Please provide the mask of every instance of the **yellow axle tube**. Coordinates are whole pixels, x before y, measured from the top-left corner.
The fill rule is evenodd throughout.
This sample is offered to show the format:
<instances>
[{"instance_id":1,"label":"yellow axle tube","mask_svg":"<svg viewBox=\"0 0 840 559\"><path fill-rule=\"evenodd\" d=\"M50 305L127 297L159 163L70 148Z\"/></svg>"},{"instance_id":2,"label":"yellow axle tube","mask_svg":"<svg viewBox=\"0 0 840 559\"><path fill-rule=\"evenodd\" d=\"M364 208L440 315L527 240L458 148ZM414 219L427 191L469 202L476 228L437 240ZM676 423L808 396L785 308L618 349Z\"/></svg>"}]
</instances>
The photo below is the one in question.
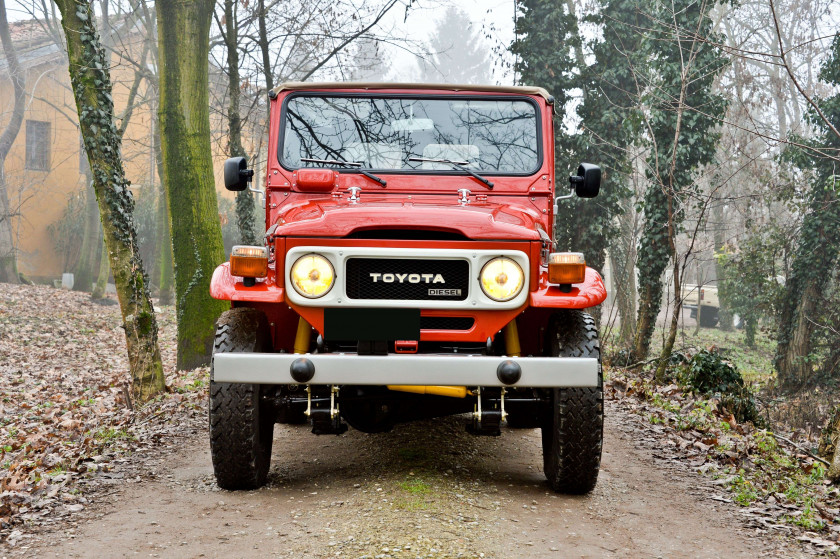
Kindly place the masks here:
<instances>
[{"instance_id":1,"label":"yellow axle tube","mask_svg":"<svg viewBox=\"0 0 840 559\"><path fill-rule=\"evenodd\" d=\"M516 320L515 318L506 325L504 331L506 352L507 356L513 357L517 357L521 356L521 348Z\"/></svg>"},{"instance_id":2,"label":"yellow axle tube","mask_svg":"<svg viewBox=\"0 0 840 559\"><path fill-rule=\"evenodd\" d=\"M311 336L311 327L307 321L302 317L300 316L294 343L294 354L304 354L309 351Z\"/></svg>"},{"instance_id":3,"label":"yellow axle tube","mask_svg":"<svg viewBox=\"0 0 840 559\"><path fill-rule=\"evenodd\" d=\"M437 395L458 398L464 398L467 394L467 388L463 386L425 386L403 385L387 385L388 390L407 392L421 394Z\"/></svg>"}]
</instances>

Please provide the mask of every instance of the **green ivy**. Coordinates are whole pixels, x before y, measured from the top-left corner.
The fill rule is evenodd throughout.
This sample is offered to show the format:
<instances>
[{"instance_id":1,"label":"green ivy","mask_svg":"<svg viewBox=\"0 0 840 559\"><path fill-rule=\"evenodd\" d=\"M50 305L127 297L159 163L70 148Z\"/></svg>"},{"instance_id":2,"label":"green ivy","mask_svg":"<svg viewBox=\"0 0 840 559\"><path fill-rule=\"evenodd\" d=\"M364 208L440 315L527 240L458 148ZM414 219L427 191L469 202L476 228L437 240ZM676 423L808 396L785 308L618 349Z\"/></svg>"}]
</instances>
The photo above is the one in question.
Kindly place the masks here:
<instances>
[{"instance_id":1,"label":"green ivy","mask_svg":"<svg viewBox=\"0 0 840 559\"><path fill-rule=\"evenodd\" d=\"M675 237L679 232L685 210L678 202L689 192L697 189L695 179L698 169L714 160L719 134L716 129L727 108L726 98L715 92L714 82L728 63L728 59L717 45L724 44L722 37L713 31L713 22L709 16L710 5L689 0L677 0L673 2L653 4L645 13L650 29L643 47L650 57L650 75L638 77L646 80L646 95L644 101L650 116L648 120L650 153L647 163L649 186L643 200L644 221L642 235L638 249L638 262L640 300L634 357L638 360L646 358L656 319L661 307L663 287L661 278L671 258L671 234L668 229L670 200ZM684 84L683 107L679 105ZM683 66L687 69L687 76L683 76Z\"/></svg>"},{"instance_id":2,"label":"green ivy","mask_svg":"<svg viewBox=\"0 0 840 559\"><path fill-rule=\"evenodd\" d=\"M775 362L781 384L790 389L808 382L814 368L813 344L814 323L821 323L820 316L805 316L804 308L807 302L817 314L832 308L824 304L831 292L829 288L836 279L836 267L840 250L840 179L838 175L836 155L840 152L840 140L815 111L811 110L808 115L809 122L819 133L813 140L797 138L796 143L806 147L790 147L783 157L802 170L804 175L811 177L801 229L789 276L787 280L779 314L778 344ZM840 85L840 34L836 34L832 44L831 55L824 64L819 75L820 79L834 88ZM840 93L824 99L816 99L816 103L835 128L840 127ZM796 345L791 343L794 333L798 329L805 334ZM836 347L840 338L829 329L821 333L824 337L828 331ZM834 159L821 153L835 153Z\"/></svg>"},{"instance_id":3,"label":"green ivy","mask_svg":"<svg viewBox=\"0 0 840 559\"><path fill-rule=\"evenodd\" d=\"M619 201L630 193L626 187L627 163L623 148L629 143L630 129L622 124L630 121L626 102L616 99L624 108L613 110L608 95L616 96L626 85L626 76L619 70L608 70L619 63L608 45L603 41L594 41L593 46L598 52L593 64L581 67L577 54L583 46L576 16L568 11L567 3L543 0L517 0L516 7L521 14L516 23L516 38L509 50L518 57L515 67L521 83L543 87L554 95L556 112L554 131L555 141L556 196L568 193L567 175L575 173L580 160L599 164L603 169L601 193L597 199L584 201L576 198L560 202L555 220L555 237L557 249L580 251L586 255L587 264L603 272L609 242L617 233L614 217L620 212ZM577 110L582 120L582 130L570 132L565 129L563 120L574 89L582 89L584 101ZM605 13L616 2L604 2ZM599 22L607 26L608 19L605 15ZM622 28L621 33L628 35L628 28ZM616 127L625 131L616 133Z\"/></svg>"}]
</instances>

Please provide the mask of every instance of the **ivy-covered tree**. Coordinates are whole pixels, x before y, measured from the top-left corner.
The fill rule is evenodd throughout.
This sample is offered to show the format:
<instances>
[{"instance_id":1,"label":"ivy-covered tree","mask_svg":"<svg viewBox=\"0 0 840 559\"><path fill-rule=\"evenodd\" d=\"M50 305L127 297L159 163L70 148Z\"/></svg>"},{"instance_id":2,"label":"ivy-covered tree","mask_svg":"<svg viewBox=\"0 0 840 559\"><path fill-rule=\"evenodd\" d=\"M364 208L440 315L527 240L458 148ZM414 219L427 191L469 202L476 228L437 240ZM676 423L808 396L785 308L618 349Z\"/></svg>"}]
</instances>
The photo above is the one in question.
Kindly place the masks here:
<instances>
[{"instance_id":1,"label":"ivy-covered tree","mask_svg":"<svg viewBox=\"0 0 840 559\"><path fill-rule=\"evenodd\" d=\"M208 73L209 33L214 5L213 0L168 0L156 2L160 87L159 118L164 177L168 205L175 271L175 297L177 321L177 365L180 370L209 363L216 320L229 304L209 297L209 285L214 269L225 258L218 212L210 142Z\"/></svg>"},{"instance_id":2,"label":"ivy-covered tree","mask_svg":"<svg viewBox=\"0 0 840 559\"><path fill-rule=\"evenodd\" d=\"M555 161L563 161L562 170L568 167L567 161L573 150L574 143L563 127L563 117L571 98L571 91L581 85L577 73L574 49L581 46L577 19L565 3L542 0L516 0L516 9L521 14L516 21L515 31L516 37L510 48L516 59L514 68L520 83L543 87L554 96L556 116L555 129Z\"/></svg>"},{"instance_id":3,"label":"ivy-covered tree","mask_svg":"<svg viewBox=\"0 0 840 559\"><path fill-rule=\"evenodd\" d=\"M555 166L557 173L558 195L567 193L565 177L577 168L577 162L585 156L595 163L603 164L600 159L607 149L605 145L590 147L593 136L567 132L562 119L571 104L573 90L584 88L584 104L580 114L585 118L599 112L607 101L596 89L599 85L599 70L585 68L585 61L573 2L550 2L542 0L518 0L516 4L521 15L516 21L516 38L510 49L517 58L515 69L521 83L543 87L555 96ZM617 202L621 189L615 189L610 181L609 164L600 197L583 203L578 198L560 202L555 220L555 235L558 250L571 250L584 252L588 265L599 271L603 271L609 239L614 235L613 218L617 210ZM594 125L600 129L608 124L611 116L604 116L604 120ZM590 101L593 94L597 96Z\"/></svg>"},{"instance_id":4,"label":"ivy-covered tree","mask_svg":"<svg viewBox=\"0 0 840 559\"><path fill-rule=\"evenodd\" d=\"M138 248L133 217L133 201L120 157L121 141L115 124L109 69L98 35L90 2L83 0L53 0L60 11L67 47L70 77L79 116L80 124L102 222L106 249L103 253L103 259L107 257L112 269L121 310L135 397L144 402L165 388L162 365L157 338L158 331L146 277Z\"/></svg>"},{"instance_id":5,"label":"ivy-covered tree","mask_svg":"<svg viewBox=\"0 0 840 559\"><path fill-rule=\"evenodd\" d=\"M775 363L781 387L788 389L798 388L809 381L814 371L811 355L815 330L820 322L817 314L830 292L827 288L835 275L840 247L840 181L837 176L837 156L840 152L840 138L813 109L809 115L810 122L819 132L816 138L806 143L817 150L799 149L790 153L790 157L800 168L812 171L811 185L807 195L807 206L798 242L782 299L779 319L778 342ZM822 67L819 78L836 89L840 84L840 34L836 34L832 44L831 54ZM824 99L816 99L816 104L835 129L840 128L840 93Z\"/></svg>"},{"instance_id":6,"label":"ivy-covered tree","mask_svg":"<svg viewBox=\"0 0 840 559\"><path fill-rule=\"evenodd\" d=\"M578 111L583 132L578 141L579 151L585 160L596 162L602 167L604 187L598 198L581 205L565 204L567 211L574 211L580 217L569 220L566 235L586 251L589 264L602 271L608 246L613 257L612 273L619 278L616 298L620 314L622 338L629 343L635 322L635 275L633 254L626 242L633 239L633 232L623 223L616 225L615 217L625 212L632 203L629 185L632 168L628 154L632 145L640 142L641 125L640 104L642 91L636 74L644 72L648 61L642 48L643 38L639 2L635 0L601 0L598 13L588 19L602 30L600 38L594 40L591 46L593 57L592 63L582 69L582 82L586 94Z\"/></svg>"},{"instance_id":7,"label":"ivy-covered tree","mask_svg":"<svg viewBox=\"0 0 840 559\"><path fill-rule=\"evenodd\" d=\"M632 357L637 361L646 359L657 317L661 308L663 289L662 276L669 262L677 263L676 239L686 208L681 205L688 195L698 189L694 178L699 168L713 161L719 136L715 129L725 114L726 102L723 96L715 92L714 82L728 61L718 46L722 39L713 32L713 22L709 16L710 4L686 0L675 1L655 4L647 17L650 36L645 45L650 57L650 72L645 82L650 152L647 163L648 188L643 200L644 220L642 236L638 249L639 299L638 319ZM670 352L676 330L672 327L663 354ZM675 287L680 285L679 266L674 265Z\"/></svg>"},{"instance_id":8,"label":"ivy-covered tree","mask_svg":"<svg viewBox=\"0 0 840 559\"><path fill-rule=\"evenodd\" d=\"M718 277L719 294L725 292L732 312L737 314L744 329L746 346L755 348L755 338L760 320L773 318L776 313L782 287L776 279L779 275L776 265L781 258L780 249L783 245L779 242L778 233L771 227L766 227L762 230L750 231L749 235L740 245L735 252L728 247L715 254L716 261L725 272L723 277Z\"/></svg>"}]
</instances>

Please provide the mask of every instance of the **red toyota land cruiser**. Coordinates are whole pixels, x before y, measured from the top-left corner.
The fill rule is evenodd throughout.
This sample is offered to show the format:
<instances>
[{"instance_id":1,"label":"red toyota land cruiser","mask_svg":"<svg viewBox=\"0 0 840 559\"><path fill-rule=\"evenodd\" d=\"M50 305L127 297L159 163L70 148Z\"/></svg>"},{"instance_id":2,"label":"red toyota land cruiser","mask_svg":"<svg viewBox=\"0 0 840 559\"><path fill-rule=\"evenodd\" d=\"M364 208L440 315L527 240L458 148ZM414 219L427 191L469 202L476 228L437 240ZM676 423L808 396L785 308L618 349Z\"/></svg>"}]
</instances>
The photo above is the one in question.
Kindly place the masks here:
<instances>
[{"instance_id":1,"label":"red toyota land cruiser","mask_svg":"<svg viewBox=\"0 0 840 559\"><path fill-rule=\"evenodd\" d=\"M232 302L218 321L210 386L210 431L212 458L217 484L226 489L256 488L265 483L269 467L274 423L310 423L315 434L342 434L349 426L368 433L389 431L396 423L463 413L468 431L477 435L499 435L503 426L542 429L545 476L555 492L586 493L596 484L601 454L603 417L602 378L597 328L584 309L600 304L607 296L600 274L586 266L583 253L553 251L553 220L568 179L554 175L553 98L542 88L413 84L289 83L270 92L271 117L264 190L266 228L264 246L234 246L229 262L219 265L212 278L211 296ZM569 180L576 195L588 199L599 193L600 168L583 163ZM231 191L245 190L254 173L240 156L224 163L225 186Z\"/></svg>"}]
</instances>

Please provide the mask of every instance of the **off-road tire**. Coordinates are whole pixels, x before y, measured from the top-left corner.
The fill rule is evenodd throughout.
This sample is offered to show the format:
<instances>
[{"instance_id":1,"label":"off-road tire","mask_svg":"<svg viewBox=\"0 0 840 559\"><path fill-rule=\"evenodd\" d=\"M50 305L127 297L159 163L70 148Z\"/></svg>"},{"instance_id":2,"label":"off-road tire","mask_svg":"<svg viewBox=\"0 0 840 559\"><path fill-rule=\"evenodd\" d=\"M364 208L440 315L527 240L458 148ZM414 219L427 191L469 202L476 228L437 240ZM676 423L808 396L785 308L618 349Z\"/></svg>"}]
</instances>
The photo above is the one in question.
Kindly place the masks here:
<instances>
[{"instance_id":1,"label":"off-road tire","mask_svg":"<svg viewBox=\"0 0 840 559\"><path fill-rule=\"evenodd\" d=\"M600 367L600 349L597 329L591 316L579 310L568 310L554 313L547 328L546 353L551 356L572 357L596 357L599 361L598 388L550 388L550 402L543 419L542 432L544 471L550 486L555 492L569 494L586 494L596 486L600 464L603 438L603 398L602 375Z\"/></svg>"},{"instance_id":2,"label":"off-road tire","mask_svg":"<svg viewBox=\"0 0 840 559\"><path fill-rule=\"evenodd\" d=\"M261 398L261 385L214 382L211 364L209 412L211 454L215 477L219 486L227 490L255 489L264 485L269 471L273 434L274 417L270 405ZM268 351L270 347L269 329L266 317L262 312L249 308L234 308L222 314L217 322L213 353L236 352L257 352Z\"/></svg>"},{"instance_id":3,"label":"off-road tire","mask_svg":"<svg viewBox=\"0 0 840 559\"><path fill-rule=\"evenodd\" d=\"M719 316L718 309L711 307L704 307L700 313L700 326L707 328L714 328L717 324L719 320Z\"/></svg>"}]
</instances>

